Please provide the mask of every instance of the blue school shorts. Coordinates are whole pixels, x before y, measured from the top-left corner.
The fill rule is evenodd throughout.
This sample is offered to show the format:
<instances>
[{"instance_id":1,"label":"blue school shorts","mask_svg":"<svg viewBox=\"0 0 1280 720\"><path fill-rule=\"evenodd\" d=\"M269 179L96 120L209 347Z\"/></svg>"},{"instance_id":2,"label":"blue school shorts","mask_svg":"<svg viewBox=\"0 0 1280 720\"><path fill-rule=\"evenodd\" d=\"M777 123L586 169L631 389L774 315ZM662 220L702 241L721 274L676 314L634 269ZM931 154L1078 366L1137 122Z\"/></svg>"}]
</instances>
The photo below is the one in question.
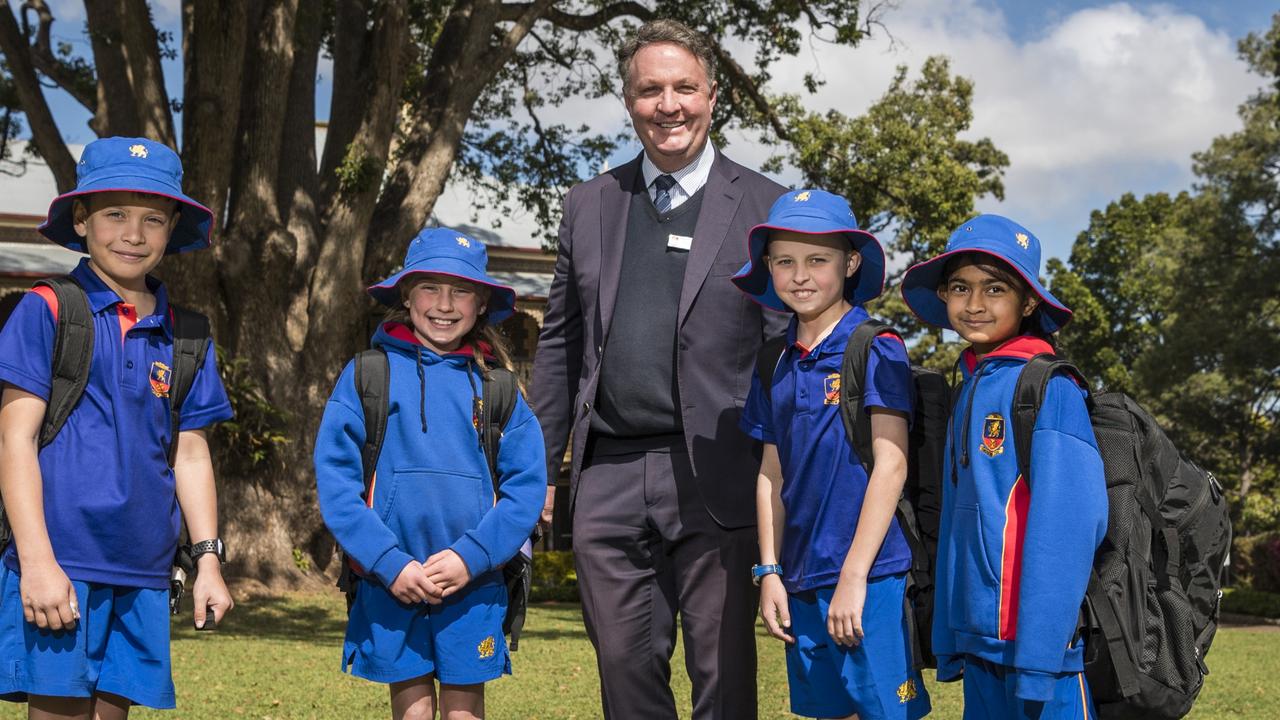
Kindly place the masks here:
<instances>
[{"instance_id":1,"label":"blue school shorts","mask_svg":"<svg viewBox=\"0 0 1280 720\"><path fill-rule=\"evenodd\" d=\"M823 718L841 718L856 713L860 720L914 720L929 714L931 706L921 674L913 668L904 608L906 573L899 573L871 579L868 583L862 618L864 637L861 643L849 648L838 644L828 634L826 624L828 609L835 587L825 587L789 595L791 633L797 642L787 646L786 653L792 712L799 715Z\"/></svg>"},{"instance_id":2,"label":"blue school shorts","mask_svg":"<svg viewBox=\"0 0 1280 720\"><path fill-rule=\"evenodd\" d=\"M175 708L175 692L171 674L168 590L124 587L73 580L81 617L74 628L57 632L40 628L24 619L19 586L20 574L0 566L0 699L24 703L29 695L76 697L89 697L96 693L108 693L124 697L133 703L160 709Z\"/></svg>"},{"instance_id":3,"label":"blue school shorts","mask_svg":"<svg viewBox=\"0 0 1280 720\"><path fill-rule=\"evenodd\" d=\"M1063 673L1054 684L1053 699L1047 702L1027 701L1015 697L1016 676L1013 669L967 654L964 658L964 715L965 719L994 718L1008 718L1012 720L1091 720L1097 717L1088 684L1082 673Z\"/></svg>"},{"instance_id":4,"label":"blue school shorts","mask_svg":"<svg viewBox=\"0 0 1280 720\"><path fill-rule=\"evenodd\" d=\"M440 683L455 685L471 685L489 681L511 672L510 658L502 630L507 601L507 591L499 573L490 573L482 582L452 596L439 605L423 603L403 605L385 588L373 581L361 580L349 616L344 649L343 670L369 680L386 683L405 681L434 673Z\"/></svg>"}]
</instances>

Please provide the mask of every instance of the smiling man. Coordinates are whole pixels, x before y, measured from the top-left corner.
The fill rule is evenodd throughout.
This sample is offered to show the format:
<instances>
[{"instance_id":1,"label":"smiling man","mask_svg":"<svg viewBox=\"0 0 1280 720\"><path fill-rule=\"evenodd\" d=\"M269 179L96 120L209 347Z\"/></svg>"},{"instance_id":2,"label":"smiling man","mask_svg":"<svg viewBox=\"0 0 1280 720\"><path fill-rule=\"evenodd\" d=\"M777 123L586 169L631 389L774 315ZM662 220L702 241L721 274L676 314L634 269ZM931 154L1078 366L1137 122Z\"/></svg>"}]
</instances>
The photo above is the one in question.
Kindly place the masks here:
<instances>
[{"instance_id":1,"label":"smiling man","mask_svg":"<svg viewBox=\"0 0 1280 720\"><path fill-rule=\"evenodd\" d=\"M574 550L588 633L596 649L606 718L676 718L669 667L679 614L693 690L693 718L756 718L754 618L757 595L749 581L755 557L754 488L761 448L736 428L762 339L783 332L785 319L747 300L728 280L747 260L747 234L785 188L723 157L707 139L717 96L714 55L704 37L679 23L661 19L642 26L618 53L624 100L644 152L630 162L573 188L565 198L556 268L535 363L531 398L545 435L552 479L572 433L571 509ZM549 520L553 495L549 490L544 519Z\"/></svg>"}]
</instances>

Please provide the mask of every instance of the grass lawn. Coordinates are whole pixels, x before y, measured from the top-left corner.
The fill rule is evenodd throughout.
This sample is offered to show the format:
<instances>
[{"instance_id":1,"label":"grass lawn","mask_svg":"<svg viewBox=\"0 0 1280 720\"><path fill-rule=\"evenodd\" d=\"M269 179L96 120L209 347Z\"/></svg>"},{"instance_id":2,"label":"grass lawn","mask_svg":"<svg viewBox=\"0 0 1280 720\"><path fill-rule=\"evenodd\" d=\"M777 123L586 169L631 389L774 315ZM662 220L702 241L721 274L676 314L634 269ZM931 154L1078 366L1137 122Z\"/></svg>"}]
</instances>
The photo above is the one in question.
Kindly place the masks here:
<instances>
[{"instance_id":1,"label":"grass lawn","mask_svg":"<svg viewBox=\"0 0 1280 720\"><path fill-rule=\"evenodd\" d=\"M133 718L251 718L258 720L288 718L377 718L390 716L386 688L338 672L345 615L340 597L336 593L251 599L241 603L216 633L196 633L188 624L174 626L173 658L179 709L175 712L135 710ZM586 719L599 717L598 686L592 651L581 627L579 606L572 604L551 604L532 607L520 650L513 655L514 675L490 684L487 695L488 716L497 719ZM1221 630L1207 659L1212 671L1191 718L1280 718L1280 695L1273 684L1280 673L1280 633L1275 630L1233 629ZM775 640L759 635L760 670L757 690L762 718L789 718L782 646ZM936 718L960 718L959 686L942 686L929 682ZM683 670L683 656L677 648L673 681L682 717L688 717L689 682ZM1 704L0 719L25 717L23 706Z\"/></svg>"}]
</instances>

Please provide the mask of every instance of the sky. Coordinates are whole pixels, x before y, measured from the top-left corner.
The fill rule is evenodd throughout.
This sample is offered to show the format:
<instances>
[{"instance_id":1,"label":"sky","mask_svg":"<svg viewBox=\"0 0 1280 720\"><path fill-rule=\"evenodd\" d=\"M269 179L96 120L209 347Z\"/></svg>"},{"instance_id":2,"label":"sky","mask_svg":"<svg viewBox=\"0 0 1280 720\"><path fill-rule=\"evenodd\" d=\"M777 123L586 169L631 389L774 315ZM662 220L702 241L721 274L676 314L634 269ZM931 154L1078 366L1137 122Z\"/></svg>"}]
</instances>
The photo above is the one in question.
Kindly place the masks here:
<instances>
[{"instance_id":1,"label":"sky","mask_svg":"<svg viewBox=\"0 0 1280 720\"><path fill-rule=\"evenodd\" d=\"M1125 193L1175 192L1192 187L1191 154L1207 147L1213 138L1239 128L1236 108L1263 84L1237 56L1236 42L1250 31L1265 32L1276 5L1255 0L1144 2L1090 2L1082 0L900 0L882 18L888 32L878 32L856 48L837 47L814 39L798 55L774 66L773 92L801 92L800 78L813 71L828 83L805 103L819 113L833 107L849 116L859 114L886 90L897 65L907 65L913 78L927 56L949 56L953 71L975 83L971 139L988 137L1011 158L1004 178L1006 199L981 198L977 210L1007 215L1039 235L1047 256L1066 257L1077 234L1087 226L1090 213ZM599 132L625 129L628 118L619 99L568 102L560 111L565 122L586 122ZM81 2L53 0L55 38L72 42L87 51ZM92 140L85 112L64 96L51 100L65 138L77 144ZM774 152L741 135L730 136L726 154L748 166L757 166ZM439 202L438 213L445 221L466 222L466 188L450 187ZM503 234L514 244L530 244L532 218L518 216L505 224ZM177 29L180 0L152 0L157 24ZM327 117L327 62L322 62L317 117ZM171 95L181 97L181 68L175 60L166 69ZM619 150L609 161L612 166L627 161L640 150L636 142ZM776 178L790 186L802 180L794 170L786 170Z\"/></svg>"}]
</instances>

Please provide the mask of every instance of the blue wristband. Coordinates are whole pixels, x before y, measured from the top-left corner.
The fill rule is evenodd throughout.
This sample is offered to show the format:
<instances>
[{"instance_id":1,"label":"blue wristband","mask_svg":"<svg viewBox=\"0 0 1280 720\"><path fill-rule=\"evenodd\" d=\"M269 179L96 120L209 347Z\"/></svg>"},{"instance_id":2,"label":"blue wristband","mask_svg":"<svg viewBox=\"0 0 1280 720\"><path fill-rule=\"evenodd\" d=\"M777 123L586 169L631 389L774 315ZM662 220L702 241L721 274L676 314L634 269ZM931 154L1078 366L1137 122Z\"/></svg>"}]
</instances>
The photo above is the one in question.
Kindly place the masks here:
<instances>
[{"instance_id":1,"label":"blue wristband","mask_svg":"<svg viewBox=\"0 0 1280 720\"><path fill-rule=\"evenodd\" d=\"M762 578L766 575L774 574L781 575L783 571L781 565L777 564L768 564L766 565L754 564L751 570L753 584L760 585Z\"/></svg>"}]
</instances>

